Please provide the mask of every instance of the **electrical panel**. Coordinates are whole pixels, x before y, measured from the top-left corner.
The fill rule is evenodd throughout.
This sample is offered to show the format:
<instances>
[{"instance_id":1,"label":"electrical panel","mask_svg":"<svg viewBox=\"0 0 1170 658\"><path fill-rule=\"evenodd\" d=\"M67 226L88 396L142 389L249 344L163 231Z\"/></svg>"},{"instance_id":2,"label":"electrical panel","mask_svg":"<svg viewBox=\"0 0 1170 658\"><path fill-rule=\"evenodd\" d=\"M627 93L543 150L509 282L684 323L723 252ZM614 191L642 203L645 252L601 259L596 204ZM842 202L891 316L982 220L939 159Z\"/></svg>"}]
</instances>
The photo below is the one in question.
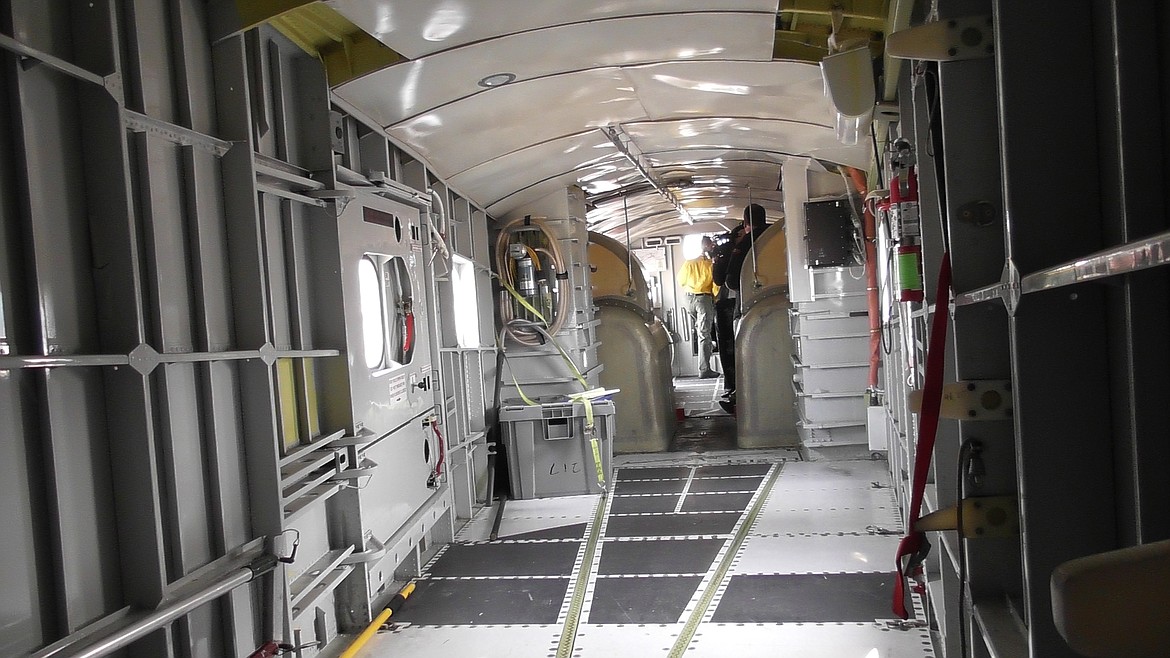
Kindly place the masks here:
<instances>
[{"instance_id":1,"label":"electrical panel","mask_svg":"<svg viewBox=\"0 0 1170 658\"><path fill-rule=\"evenodd\" d=\"M855 227L852 210L848 199L811 202L805 204L806 222L806 242L810 267L814 268L841 267L855 264Z\"/></svg>"}]
</instances>

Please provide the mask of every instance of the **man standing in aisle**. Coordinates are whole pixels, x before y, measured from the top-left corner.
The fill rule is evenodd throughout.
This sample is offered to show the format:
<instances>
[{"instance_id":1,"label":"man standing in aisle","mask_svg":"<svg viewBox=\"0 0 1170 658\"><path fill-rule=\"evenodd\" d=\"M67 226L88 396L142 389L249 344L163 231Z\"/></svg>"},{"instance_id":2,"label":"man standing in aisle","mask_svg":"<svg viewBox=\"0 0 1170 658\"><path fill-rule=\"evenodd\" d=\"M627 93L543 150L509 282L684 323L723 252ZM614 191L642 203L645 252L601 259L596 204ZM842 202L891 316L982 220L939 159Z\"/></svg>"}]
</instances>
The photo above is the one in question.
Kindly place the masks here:
<instances>
[{"instance_id":1,"label":"man standing in aisle","mask_svg":"<svg viewBox=\"0 0 1170 658\"><path fill-rule=\"evenodd\" d=\"M712 378L717 376L710 365L713 348L711 337L711 329L714 318L714 298L716 290L712 282L712 263L710 254L714 247L711 237L705 236L701 240L702 252L698 257L686 261L678 272L677 281L686 294L688 308L695 323L695 334L698 341L700 378Z\"/></svg>"},{"instance_id":2,"label":"man standing in aisle","mask_svg":"<svg viewBox=\"0 0 1170 658\"><path fill-rule=\"evenodd\" d=\"M768 227L765 207L753 203L744 208L743 223L728 234L726 239L713 255L713 280L722 291L716 304L717 327L720 337L720 356L724 366L724 379L725 393L719 404L726 412L734 414L736 407L736 382L734 320L738 312L738 293L742 268L747 257L754 249L754 243Z\"/></svg>"}]
</instances>

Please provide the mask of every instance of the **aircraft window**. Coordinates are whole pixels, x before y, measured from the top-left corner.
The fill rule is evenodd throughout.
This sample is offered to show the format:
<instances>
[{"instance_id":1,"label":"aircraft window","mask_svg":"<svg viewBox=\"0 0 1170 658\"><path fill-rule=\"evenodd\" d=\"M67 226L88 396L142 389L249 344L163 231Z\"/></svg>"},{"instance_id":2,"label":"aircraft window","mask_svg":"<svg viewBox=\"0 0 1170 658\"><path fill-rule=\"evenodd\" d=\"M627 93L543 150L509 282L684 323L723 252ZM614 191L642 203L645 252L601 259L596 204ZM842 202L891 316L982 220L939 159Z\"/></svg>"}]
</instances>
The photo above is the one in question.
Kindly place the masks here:
<instances>
[{"instance_id":1,"label":"aircraft window","mask_svg":"<svg viewBox=\"0 0 1170 658\"><path fill-rule=\"evenodd\" d=\"M389 370L410 362L413 354L415 339L415 318L413 310L413 287L405 261L400 257L366 254L358 264L360 304L362 317L363 339L366 366L372 370Z\"/></svg>"},{"instance_id":2,"label":"aircraft window","mask_svg":"<svg viewBox=\"0 0 1170 658\"><path fill-rule=\"evenodd\" d=\"M463 348L480 347L479 324L479 317L474 267L471 261L459 255L453 255L451 276L454 310L454 317L457 345Z\"/></svg>"},{"instance_id":3,"label":"aircraft window","mask_svg":"<svg viewBox=\"0 0 1170 658\"><path fill-rule=\"evenodd\" d=\"M376 369L382 366L385 355L385 319L383 309L383 297L377 265L368 257L363 257L359 263L358 272L365 361L367 368Z\"/></svg>"}]
</instances>

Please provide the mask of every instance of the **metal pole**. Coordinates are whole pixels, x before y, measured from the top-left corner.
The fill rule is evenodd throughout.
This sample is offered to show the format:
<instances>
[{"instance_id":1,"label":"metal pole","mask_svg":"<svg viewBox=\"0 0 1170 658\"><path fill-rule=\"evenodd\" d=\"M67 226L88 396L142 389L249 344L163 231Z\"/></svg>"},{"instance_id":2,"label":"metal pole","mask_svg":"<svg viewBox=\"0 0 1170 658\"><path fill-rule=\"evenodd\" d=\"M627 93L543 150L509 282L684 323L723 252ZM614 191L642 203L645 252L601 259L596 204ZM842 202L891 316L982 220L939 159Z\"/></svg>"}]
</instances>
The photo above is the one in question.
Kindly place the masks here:
<instances>
[{"instance_id":1,"label":"metal pole","mask_svg":"<svg viewBox=\"0 0 1170 658\"><path fill-rule=\"evenodd\" d=\"M753 271L753 284L757 289L760 285L758 279L758 267L756 257L754 235L754 221L753 214L750 209L753 201L751 188L749 184L748 189L749 198L748 219L750 225L749 232L750 249L752 257Z\"/></svg>"},{"instance_id":2,"label":"metal pole","mask_svg":"<svg viewBox=\"0 0 1170 658\"><path fill-rule=\"evenodd\" d=\"M264 556L246 567L238 568L216 583L152 612L112 634L86 646L77 652L71 652L72 647L68 645L59 646L41 653L34 654L33 658L48 658L56 656L74 658L96 658L107 655L124 647L202 606L223 596L273 569L277 563L275 556Z\"/></svg>"},{"instance_id":3,"label":"metal pole","mask_svg":"<svg viewBox=\"0 0 1170 658\"><path fill-rule=\"evenodd\" d=\"M627 269L628 277L627 296L632 296L633 291L632 272L632 252L630 236L630 231L628 209L628 194L623 194L623 208L625 224L625 230L627 253Z\"/></svg>"}]
</instances>

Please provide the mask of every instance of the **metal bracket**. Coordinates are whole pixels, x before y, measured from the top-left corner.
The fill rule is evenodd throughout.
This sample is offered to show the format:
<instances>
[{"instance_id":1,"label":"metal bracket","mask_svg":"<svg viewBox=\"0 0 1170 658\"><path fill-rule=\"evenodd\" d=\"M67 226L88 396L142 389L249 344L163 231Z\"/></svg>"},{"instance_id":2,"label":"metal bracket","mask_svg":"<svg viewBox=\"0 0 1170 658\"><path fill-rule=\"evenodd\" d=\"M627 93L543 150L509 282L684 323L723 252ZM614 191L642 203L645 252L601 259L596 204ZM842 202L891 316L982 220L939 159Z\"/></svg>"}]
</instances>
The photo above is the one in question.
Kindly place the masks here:
<instances>
[{"instance_id":1,"label":"metal bracket","mask_svg":"<svg viewBox=\"0 0 1170 658\"><path fill-rule=\"evenodd\" d=\"M367 564L375 562L383 558L387 551L387 547L372 536L365 537L365 547L373 546L361 552L354 551L341 562L342 565L352 565Z\"/></svg>"},{"instance_id":2,"label":"metal bracket","mask_svg":"<svg viewBox=\"0 0 1170 658\"><path fill-rule=\"evenodd\" d=\"M1007 496L991 496L966 498L962 502L962 519L963 527L960 533L962 537L1012 537L1020 534L1020 523L1017 498L1013 495ZM959 511L957 505L945 508L921 517L914 525L914 531L936 531L959 530Z\"/></svg>"},{"instance_id":3,"label":"metal bracket","mask_svg":"<svg viewBox=\"0 0 1170 658\"><path fill-rule=\"evenodd\" d=\"M889 34L886 41L886 55L901 59L936 61L956 61L990 57L994 54L993 22L991 15L978 15L929 23Z\"/></svg>"},{"instance_id":4,"label":"metal bracket","mask_svg":"<svg viewBox=\"0 0 1170 658\"><path fill-rule=\"evenodd\" d=\"M928 627L929 623L925 620L916 619L904 620L894 620L886 621L886 627L890 629L905 631L914 630Z\"/></svg>"},{"instance_id":5,"label":"metal bracket","mask_svg":"<svg viewBox=\"0 0 1170 658\"><path fill-rule=\"evenodd\" d=\"M1010 380L968 380L948 383L943 386L939 412L941 417L950 419L970 421L1003 420L1013 418L1013 399ZM923 390L914 390L909 393L908 402L910 409L913 413L921 413Z\"/></svg>"}]
</instances>

